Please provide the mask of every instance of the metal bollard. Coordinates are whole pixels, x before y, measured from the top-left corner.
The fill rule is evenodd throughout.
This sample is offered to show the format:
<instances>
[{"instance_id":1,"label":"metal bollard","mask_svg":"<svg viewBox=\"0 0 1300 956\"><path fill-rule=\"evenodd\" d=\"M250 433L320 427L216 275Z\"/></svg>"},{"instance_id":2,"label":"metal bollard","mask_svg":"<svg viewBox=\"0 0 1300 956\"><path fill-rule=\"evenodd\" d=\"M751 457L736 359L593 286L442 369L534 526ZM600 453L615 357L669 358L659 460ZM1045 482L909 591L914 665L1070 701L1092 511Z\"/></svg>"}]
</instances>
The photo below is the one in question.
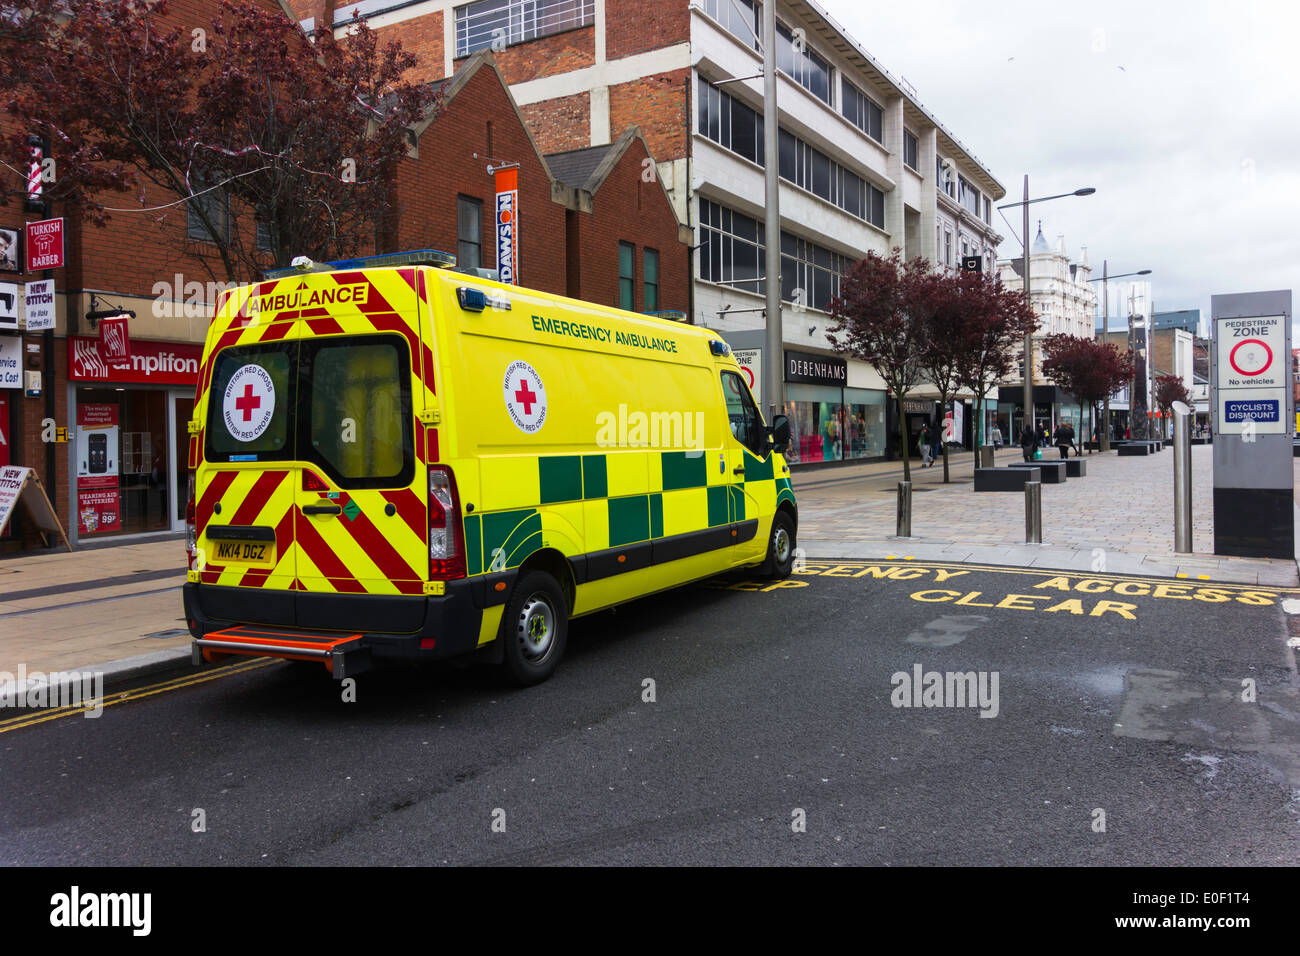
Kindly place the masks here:
<instances>
[{"instance_id":1,"label":"metal bollard","mask_svg":"<svg viewBox=\"0 0 1300 956\"><path fill-rule=\"evenodd\" d=\"M1026 482L1024 486L1025 492L1025 510L1026 543L1042 543L1041 482Z\"/></svg>"},{"instance_id":2,"label":"metal bollard","mask_svg":"<svg viewBox=\"0 0 1300 956\"><path fill-rule=\"evenodd\" d=\"M1182 402L1175 402L1174 407L1174 491L1175 549L1176 553L1191 553L1193 549L1192 510L1192 482L1190 440L1190 426L1191 408Z\"/></svg>"},{"instance_id":3,"label":"metal bollard","mask_svg":"<svg viewBox=\"0 0 1300 956\"><path fill-rule=\"evenodd\" d=\"M978 467L983 468L990 468L995 467L995 446L991 445L981 445L978 450Z\"/></svg>"},{"instance_id":4,"label":"metal bollard","mask_svg":"<svg viewBox=\"0 0 1300 956\"><path fill-rule=\"evenodd\" d=\"M911 537L912 495L912 482L899 480L897 494L896 536L902 538Z\"/></svg>"}]
</instances>

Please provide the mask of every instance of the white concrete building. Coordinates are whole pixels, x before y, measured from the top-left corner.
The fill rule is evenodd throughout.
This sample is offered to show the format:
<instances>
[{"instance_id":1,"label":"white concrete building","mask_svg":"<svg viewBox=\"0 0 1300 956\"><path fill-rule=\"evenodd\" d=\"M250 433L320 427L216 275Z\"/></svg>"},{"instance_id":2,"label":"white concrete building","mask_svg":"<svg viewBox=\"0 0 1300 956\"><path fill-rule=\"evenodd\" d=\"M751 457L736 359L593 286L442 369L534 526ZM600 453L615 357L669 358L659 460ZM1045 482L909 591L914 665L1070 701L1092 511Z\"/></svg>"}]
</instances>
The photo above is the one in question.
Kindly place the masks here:
<instances>
[{"instance_id":1,"label":"white concrete building","mask_svg":"<svg viewBox=\"0 0 1300 956\"><path fill-rule=\"evenodd\" d=\"M1078 261L1071 262L1066 249L1064 236L1058 235L1055 247L1049 245L1043 234L1040 220L1037 235L1030 248L1031 304L1040 321L1035 336L1035 357L1034 381L1043 382L1040 340L1050 335L1062 333L1091 339L1095 337L1097 304L1099 297L1088 260L1087 247L1082 246ZM1023 290L1023 258L998 261L999 275L1005 287L1017 291Z\"/></svg>"}]
</instances>

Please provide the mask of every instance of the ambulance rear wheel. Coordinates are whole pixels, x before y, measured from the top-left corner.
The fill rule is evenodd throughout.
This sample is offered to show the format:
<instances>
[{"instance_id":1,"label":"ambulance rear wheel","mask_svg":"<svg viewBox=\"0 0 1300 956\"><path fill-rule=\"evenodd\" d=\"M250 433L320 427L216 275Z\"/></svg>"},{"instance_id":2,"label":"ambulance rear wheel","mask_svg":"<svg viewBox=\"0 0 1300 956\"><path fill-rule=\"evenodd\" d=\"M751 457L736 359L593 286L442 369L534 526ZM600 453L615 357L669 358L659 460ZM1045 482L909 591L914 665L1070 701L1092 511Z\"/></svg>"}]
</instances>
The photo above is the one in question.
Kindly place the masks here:
<instances>
[{"instance_id":1,"label":"ambulance rear wheel","mask_svg":"<svg viewBox=\"0 0 1300 956\"><path fill-rule=\"evenodd\" d=\"M786 511L778 511L774 516L771 527L767 557L760 570L761 575L769 578L784 579L789 577L793 567L795 544L795 528L793 520Z\"/></svg>"},{"instance_id":2,"label":"ambulance rear wheel","mask_svg":"<svg viewBox=\"0 0 1300 956\"><path fill-rule=\"evenodd\" d=\"M501 628L504 655L503 668L510 681L522 686L536 684L551 676L563 655L567 638L568 608L564 593L554 578L544 572L535 571L524 574L517 583L503 613Z\"/></svg>"}]
</instances>

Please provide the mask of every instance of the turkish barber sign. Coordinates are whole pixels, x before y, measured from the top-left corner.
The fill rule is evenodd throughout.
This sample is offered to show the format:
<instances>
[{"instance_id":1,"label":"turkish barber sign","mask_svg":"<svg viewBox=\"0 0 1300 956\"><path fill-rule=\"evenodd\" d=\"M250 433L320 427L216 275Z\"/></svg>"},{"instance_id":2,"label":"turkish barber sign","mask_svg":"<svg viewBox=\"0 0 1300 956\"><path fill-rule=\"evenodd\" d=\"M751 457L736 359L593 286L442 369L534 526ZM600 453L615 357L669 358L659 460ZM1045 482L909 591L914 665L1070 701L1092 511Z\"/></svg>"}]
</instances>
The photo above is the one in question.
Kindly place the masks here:
<instances>
[{"instance_id":1,"label":"turkish barber sign","mask_svg":"<svg viewBox=\"0 0 1300 956\"><path fill-rule=\"evenodd\" d=\"M494 168L496 203L497 269L500 282L518 285L518 165Z\"/></svg>"},{"instance_id":2,"label":"turkish barber sign","mask_svg":"<svg viewBox=\"0 0 1300 956\"><path fill-rule=\"evenodd\" d=\"M26 271L31 272L47 269L64 267L64 246L63 217L47 220L28 222L26 226Z\"/></svg>"}]
</instances>

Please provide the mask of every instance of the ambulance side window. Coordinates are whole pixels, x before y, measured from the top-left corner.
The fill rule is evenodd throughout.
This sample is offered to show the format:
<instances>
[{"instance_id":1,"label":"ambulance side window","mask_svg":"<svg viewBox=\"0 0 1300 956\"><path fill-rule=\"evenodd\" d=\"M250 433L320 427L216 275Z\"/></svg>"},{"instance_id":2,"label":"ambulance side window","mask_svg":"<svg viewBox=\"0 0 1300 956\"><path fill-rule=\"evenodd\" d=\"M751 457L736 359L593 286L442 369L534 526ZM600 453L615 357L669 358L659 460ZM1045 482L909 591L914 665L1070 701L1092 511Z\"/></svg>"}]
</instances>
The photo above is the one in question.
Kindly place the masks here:
<instances>
[{"instance_id":1,"label":"ambulance side window","mask_svg":"<svg viewBox=\"0 0 1300 956\"><path fill-rule=\"evenodd\" d=\"M765 452L764 444L765 432L761 418L746 386L740 376L733 372L725 371L721 376L731 430L736 439L753 453L761 457Z\"/></svg>"}]
</instances>

